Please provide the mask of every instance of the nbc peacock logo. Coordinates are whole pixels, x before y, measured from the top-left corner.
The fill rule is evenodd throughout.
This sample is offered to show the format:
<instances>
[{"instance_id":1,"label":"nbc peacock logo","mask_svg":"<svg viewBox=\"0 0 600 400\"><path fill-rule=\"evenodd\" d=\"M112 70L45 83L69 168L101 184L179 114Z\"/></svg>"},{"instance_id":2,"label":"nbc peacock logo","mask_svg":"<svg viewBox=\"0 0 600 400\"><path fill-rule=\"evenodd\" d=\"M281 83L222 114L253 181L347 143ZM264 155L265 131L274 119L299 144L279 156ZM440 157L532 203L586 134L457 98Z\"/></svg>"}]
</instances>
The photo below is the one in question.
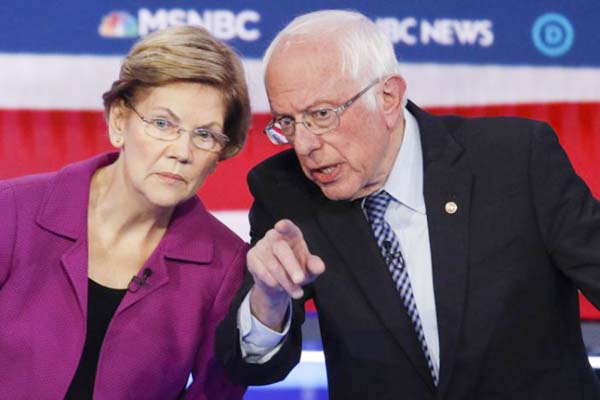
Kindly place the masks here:
<instances>
[{"instance_id":1,"label":"nbc peacock logo","mask_svg":"<svg viewBox=\"0 0 600 400\"><path fill-rule=\"evenodd\" d=\"M100 25L98 31L101 36L108 38L134 38L138 36L138 26L136 18L126 11L113 11L103 17Z\"/></svg>"}]
</instances>

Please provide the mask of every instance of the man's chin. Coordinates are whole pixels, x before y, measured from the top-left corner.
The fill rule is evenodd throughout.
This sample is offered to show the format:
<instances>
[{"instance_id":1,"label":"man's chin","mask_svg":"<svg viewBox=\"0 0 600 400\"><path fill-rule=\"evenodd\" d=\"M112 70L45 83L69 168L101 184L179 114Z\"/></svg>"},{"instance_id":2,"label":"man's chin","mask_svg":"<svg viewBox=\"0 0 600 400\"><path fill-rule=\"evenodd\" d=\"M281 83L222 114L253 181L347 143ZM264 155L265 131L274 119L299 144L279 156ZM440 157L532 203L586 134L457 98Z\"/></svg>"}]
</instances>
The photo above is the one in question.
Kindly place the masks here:
<instances>
[{"instance_id":1,"label":"man's chin","mask_svg":"<svg viewBox=\"0 0 600 400\"><path fill-rule=\"evenodd\" d=\"M338 182L335 184L323 184L317 183L325 197L333 201L351 201L368 196L380 189L382 186L381 184L375 185L370 185L357 188L358 187L350 187L342 185Z\"/></svg>"},{"instance_id":2,"label":"man's chin","mask_svg":"<svg viewBox=\"0 0 600 400\"><path fill-rule=\"evenodd\" d=\"M326 180L315 179L315 177L305 173L308 178L319 187L324 196L333 201L349 201L361 197L362 188L353 185L354 182L346 176L338 176L337 179L328 181Z\"/></svg>"},{"instance_id":3,"label":"man's chin","mask_svg":"<svg viewBox=\"0 0 600 400\"><path fill-rule=\"evenodd\" d=\"M342 185L336 184L318 184L324 196L333 201L340 201L351 200L355 198L354 191L348 190L348 188L339 187Z\"/></svg>"}]
</instances>

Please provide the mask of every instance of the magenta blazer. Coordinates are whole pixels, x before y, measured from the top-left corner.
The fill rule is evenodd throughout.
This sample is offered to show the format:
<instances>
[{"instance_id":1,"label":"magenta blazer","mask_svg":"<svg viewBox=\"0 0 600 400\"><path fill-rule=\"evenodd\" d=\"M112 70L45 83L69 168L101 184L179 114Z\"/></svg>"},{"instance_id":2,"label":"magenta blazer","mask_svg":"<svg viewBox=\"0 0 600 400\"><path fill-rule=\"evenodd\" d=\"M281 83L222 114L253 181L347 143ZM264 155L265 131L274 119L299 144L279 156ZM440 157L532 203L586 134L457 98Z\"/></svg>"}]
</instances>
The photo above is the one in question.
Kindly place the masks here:
<instances>
[{"instance_id":1,"label":"magenta blazer","mask_svg":"<svg viewBox=\"0 0 600 400\"><path fill-rule=\"evenodd\" d=\"M166 234L143 268L152 268L152 274L138 291L126 293L108 328L99 357L93 399L176 399L240 399L245 389L228 381L213 352L216 327L226 314L231 299L241 284L248 246L226 227L206 211L199 199L195 196L176 208ZM76 370L83 349L86 332L88 277L87 214L90 179L95 170L116 160L116 154L112 152L70 165L57 172L31 176L0 182L0 399L58 400L64 397ZM184 391L190 372L194 378L193 383Z\"/></svg>"}]
</instances>

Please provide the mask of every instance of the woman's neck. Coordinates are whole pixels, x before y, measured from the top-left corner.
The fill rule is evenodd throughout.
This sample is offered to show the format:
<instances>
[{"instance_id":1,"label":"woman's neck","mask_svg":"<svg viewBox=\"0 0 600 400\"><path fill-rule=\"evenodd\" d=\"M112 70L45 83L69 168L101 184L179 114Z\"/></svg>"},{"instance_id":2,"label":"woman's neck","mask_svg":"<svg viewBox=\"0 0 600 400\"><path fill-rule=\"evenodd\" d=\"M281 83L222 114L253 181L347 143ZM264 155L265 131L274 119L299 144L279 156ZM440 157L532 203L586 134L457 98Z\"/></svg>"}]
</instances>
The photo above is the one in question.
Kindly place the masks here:
<instances>
[{"instance_id":1,"label":"woman's neck","mask_svg":"<svg viewBox=\"0 0 600 400\"><path fill-rule=\"evenodd\" d=\"M134 236L144 241L144 237L150 239L157 234L162 236L167 227L174 209L157 207L150 204L127 183L118 161L96 171L91 180L88 210L88 221L97 224L101 224L103 232L108 233L116 240L123 236Z\"/></svg>"}]
</instances>

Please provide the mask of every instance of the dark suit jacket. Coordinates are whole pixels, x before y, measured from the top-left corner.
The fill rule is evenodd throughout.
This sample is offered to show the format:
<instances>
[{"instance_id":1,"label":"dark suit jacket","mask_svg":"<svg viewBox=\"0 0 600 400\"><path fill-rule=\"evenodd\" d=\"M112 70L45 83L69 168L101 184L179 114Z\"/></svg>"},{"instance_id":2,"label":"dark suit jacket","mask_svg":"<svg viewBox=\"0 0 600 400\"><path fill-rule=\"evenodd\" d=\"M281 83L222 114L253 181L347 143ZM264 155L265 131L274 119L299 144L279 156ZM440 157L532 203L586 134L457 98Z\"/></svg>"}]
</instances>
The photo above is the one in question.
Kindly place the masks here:
<instances>
[{"instance_id":1,"label":"dark suit jacket","mask_svg":"<svg viewBox=\"0 0 600 400\"><path fill-rule=\"evenodd\" d=\"M575 174L552 129L544 123L514 118L464 118L456 116L435 117L408 103L409 111L416 117L421 133L424 164L424 193L427 210L440 345L440 383L435 390L415 334L358 201L336 202L326 199L317 187L304 177L294 152L287 150L267 160L251 171L248 181L255 200L250 215L252 239L256 241L281 218L291 218L302 230L311 251L322 257L328 270L304 292L314 299L318 312L327 367L330 399L468 399L479 400L506 399L600 399L600 387L588 362L579 325L578 288L596 305L600 305L600 204L594 200L584 182ZM260 385L284 378L300 356L303 303L294 301L291 330L280 352L264 365L250 365L241 361L234 315L252 282L250 277L238 295L217 336L217 351L231 377L246 384ZM445 212L446 202L453 201L459 206L455 215Z\"/></svg>"}]
</instances>

